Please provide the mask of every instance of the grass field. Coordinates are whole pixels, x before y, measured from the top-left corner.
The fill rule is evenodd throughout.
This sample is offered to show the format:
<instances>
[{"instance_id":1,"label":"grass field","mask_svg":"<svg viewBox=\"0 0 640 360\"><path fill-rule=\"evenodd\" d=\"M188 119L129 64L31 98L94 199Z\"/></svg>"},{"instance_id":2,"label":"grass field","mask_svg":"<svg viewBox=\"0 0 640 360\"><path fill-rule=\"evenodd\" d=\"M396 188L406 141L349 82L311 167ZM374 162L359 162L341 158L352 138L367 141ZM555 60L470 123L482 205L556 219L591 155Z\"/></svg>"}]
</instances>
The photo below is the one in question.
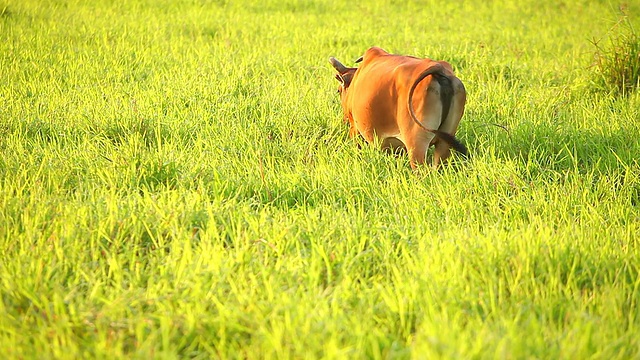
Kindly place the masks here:
<instances>
[{"instance_id":1,"label":"grass field","mask_svg":"<svg viewBox=\"0 0 640 360\"><path fill-rule=\"evenodd\" d=\"M485 2L361 0L336 5L327 0L265 0L261 1L153 0L0 0L0 352L5 359L60 358L231 358L602 359L640 359L640 94L620 95L605 90L594 65L595 40L604 50L616 34L640 27L640 3L604 1L498 0ZM473 154L467 161L458 156L440 171L411 172L407 157L396 158L350 140L342 120L334 72L327 60L331 55L349 64L372 45L392 52L449 60L468 90L468 104L458 134ZM615 27L625 12L629 22Z\"/></svg>"}]
</instances>

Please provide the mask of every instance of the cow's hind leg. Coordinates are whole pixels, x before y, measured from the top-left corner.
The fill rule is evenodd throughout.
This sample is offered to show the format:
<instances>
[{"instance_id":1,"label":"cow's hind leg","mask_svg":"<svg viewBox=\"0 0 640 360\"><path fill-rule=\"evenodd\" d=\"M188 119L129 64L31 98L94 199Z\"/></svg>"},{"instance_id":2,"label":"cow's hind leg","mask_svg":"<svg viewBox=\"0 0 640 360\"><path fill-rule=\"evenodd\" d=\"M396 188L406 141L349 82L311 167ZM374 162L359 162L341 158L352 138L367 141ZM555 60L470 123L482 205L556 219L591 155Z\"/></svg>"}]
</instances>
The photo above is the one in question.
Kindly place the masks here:
<instances>
[{"instance_id":1,"label":"cow's hind leg","mask_svg":"<svg viewBox=\"0 0 640 360\"><path fill-rule=\"evenodd\" d=\"M409 154L411 168L415 170L420 165L424 164L425 160L426 153L427 147L425 146L419 146L408 150Z\"/></svg>"},{"instance_id":2,"label":"cow's hind leg","mask_svg":"<svg viewBox=\"0 0 640 360\"><path fill-rule=\"evenodd\" d=\"M426 156L426 152L434 136L432 133L422 131L409 138L406 142L406 146L409 156L411 168L415 170L418 166L424 164Z\"/></svg>"},{"instance_id":3,"label":"cow's hind leg","mask_svg":"<svg viewBox=\"0 0 640 360\"><path fill-rule=\"evenodd\" d=\"M436 142L434 151L432 167L436 170L440 165L440 164L446 161L449 157L451 152L449 146L445 141L440 140Z\"/></svg>"}]
</instances>

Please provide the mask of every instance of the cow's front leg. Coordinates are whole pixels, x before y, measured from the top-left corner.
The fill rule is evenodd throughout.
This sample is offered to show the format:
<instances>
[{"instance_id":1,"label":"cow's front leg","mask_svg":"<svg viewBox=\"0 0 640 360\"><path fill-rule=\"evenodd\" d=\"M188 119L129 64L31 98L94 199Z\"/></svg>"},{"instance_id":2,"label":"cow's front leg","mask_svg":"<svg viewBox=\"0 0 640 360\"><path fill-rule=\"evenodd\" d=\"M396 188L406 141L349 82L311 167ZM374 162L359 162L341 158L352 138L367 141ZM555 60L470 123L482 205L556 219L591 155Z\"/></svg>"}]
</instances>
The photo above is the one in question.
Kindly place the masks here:
<instances>
[{"instance_id":1,"label":"cow's front leg","mask_svg":"<svg viewBox=\"0 0 640 360\"><path fill-rule=\"evenodd\" d=\"M385 152L393 155L397 157L407 153L406 145L399 139L394 137L388 137L383 140L381 145L381 149Z\"/></svg>"}]
</instances>

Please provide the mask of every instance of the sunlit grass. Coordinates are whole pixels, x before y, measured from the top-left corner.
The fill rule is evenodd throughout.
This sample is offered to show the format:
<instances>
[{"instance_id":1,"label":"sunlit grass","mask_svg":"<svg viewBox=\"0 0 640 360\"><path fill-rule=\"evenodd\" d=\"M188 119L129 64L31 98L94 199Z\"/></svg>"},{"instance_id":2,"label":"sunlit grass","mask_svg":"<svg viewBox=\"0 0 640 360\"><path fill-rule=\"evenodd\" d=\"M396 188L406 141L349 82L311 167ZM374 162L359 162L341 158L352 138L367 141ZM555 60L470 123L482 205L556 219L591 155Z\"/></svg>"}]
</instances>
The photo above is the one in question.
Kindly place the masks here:
<instances>
[{"instance_id":1,"label":"sunlit grass","mask_svg":"<svg viewBox=\"0 0 640 360\"><path fill-rule=\"evenodd\" d=\"M626 95L640 87L640 37L625 13L609 32L606 44L603 44L602 39L598 41L593 41L596 51L594 57L594 65L597 82L603 89L617 94Z\"/></svg>"},{"instance_id":2,"label":"sunlit grass","mask_svg":"<svg viewBox=\"0 0 640 360\"><path fill-rule=\"evenodd\" d=\"M139 1L123 2L0 1L0 314L0 352L7 358L469 358L629 359L640 356L638 305L640 294L638 236L640 220L639 95L619 97L593 90L593 38L602 38L618 15L609 5L498 1L482 3L362 2L337 6L327 1ZM412 172L405 157L392 157L365 145L360 149L346 135L328 57L333 55L350 63L373 44L394 52L449 60L468 89L468 105L458 135L473 153L468 161L457 157L441 171ZM637 27L638 5L628 4L629 21Z\"/></svg>"}]
</instances>

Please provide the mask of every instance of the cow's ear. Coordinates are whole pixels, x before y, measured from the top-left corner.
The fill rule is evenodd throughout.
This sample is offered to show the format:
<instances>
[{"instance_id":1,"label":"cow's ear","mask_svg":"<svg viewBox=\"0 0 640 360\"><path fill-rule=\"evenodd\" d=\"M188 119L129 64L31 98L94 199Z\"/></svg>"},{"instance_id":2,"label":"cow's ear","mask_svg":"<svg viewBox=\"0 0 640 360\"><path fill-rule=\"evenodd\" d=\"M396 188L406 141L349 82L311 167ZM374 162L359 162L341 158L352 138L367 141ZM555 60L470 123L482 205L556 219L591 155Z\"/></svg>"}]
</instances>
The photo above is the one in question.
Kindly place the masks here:
<instances>
[{"instance_id":1,"label":"cow's ear","mask_svg":"<svg viewBox=\"0 0 640 360\"><path fill-rule=\"evenodd\" d=\"M340 74L336 74L335 76L336 80L337 80L342 84L344 84L344 80L343 78Z\"/></svg>"}]
</instances>

